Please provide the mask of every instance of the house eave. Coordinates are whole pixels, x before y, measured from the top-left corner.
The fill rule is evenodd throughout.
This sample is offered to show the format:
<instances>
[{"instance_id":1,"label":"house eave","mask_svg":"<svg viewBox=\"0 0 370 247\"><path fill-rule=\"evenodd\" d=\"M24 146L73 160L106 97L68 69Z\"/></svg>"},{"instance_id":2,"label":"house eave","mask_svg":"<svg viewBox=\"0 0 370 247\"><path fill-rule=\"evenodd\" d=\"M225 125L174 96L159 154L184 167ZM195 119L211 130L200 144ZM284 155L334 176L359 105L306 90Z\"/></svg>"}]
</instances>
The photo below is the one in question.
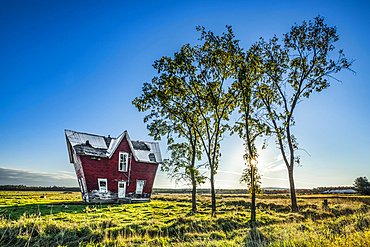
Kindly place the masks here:
<instances>
[{"instance_id":1,"label":"house eave","mask_svg":"<svg viewBox=\"0 0 370 247\"><path fill-rule=\"evenodd\" d=\"M161 162L156 162L140 160L139 159L137 160L135 159L136 162L144 163L151 164L158 164L158 165L163 163Z\"/></svg>"},{"instance_id":2,"label":"house eave","mask_svg":"<svg viewBox=\"0 0 370 247\"><path fill-rule=\"evenodd\" d=\"M65 134L67 145L68 152L69 156L70 163L72 164L74 163L73 154L73 149L71 144L68 139L67 135Z\"/></svg>"}]
</instances>

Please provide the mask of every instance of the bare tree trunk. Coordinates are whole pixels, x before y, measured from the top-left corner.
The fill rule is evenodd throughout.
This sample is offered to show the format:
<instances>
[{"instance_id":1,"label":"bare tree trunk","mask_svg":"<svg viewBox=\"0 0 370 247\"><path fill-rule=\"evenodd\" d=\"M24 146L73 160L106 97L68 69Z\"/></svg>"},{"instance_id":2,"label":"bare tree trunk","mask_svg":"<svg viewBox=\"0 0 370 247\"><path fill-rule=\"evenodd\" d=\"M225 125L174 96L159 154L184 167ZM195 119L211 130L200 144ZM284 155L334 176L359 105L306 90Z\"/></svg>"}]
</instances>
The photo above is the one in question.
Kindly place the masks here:
<instances>
[{"instance_id":1,"label":"bare tree trunk","mask_svg":"<svg viewBox=\"0 0 370 247\"><path fill-rule=\"evenodd\" d=\"M289 147L290 151L290 165L289 163L286 155L284 150L284 146L283 144L280 136L278 136L278 138L281 154L283 155L283 159L286 165L288 172L289 181L290 185L291 203L291 211L294 212L298 212L298 209L296 197L294 179L293 173L294 163L294 151L290 138L288 138ZM287 129L288 131L287 135L290 135L289 125ZM277 130L276 124L274 121L275 129Z\"/></svg>"},{"instance_id":2,"label":"bare tree trunk","mask_svg":"<svg viewBox=\"0 0 370 247\"><path fill-rule=\"evenodd\" d=\"M196 201L196 197L197 181L195 175L195 166L196 152L196 148L197 136L195 132L195 138L190 140L191 148L192 146L191 161L190 174L191 178L192 188L192 213L196 213L197 211Z\"/></svg>"},{"instance_id":3,"label":"bare tree trunk","mask_svg":"<svg viewBox=\"0 0 370 247\"><path fill-rule=\"evenodd\" d=\"M298 207L296 197L295 187L294 180L293 172L295 160L294 157L294 150L292 141L291 137L290 128L290 117L288 117L288 123L286 129L287 138L290 154L290 164L288 167L287 165L288 171L290 185L291 201L292 206L291 211L294 212L298 212ZM293 114L294 106L295 108L295 102L292 107L291 114Z\"/></svg>"},{"instance_id":4,"label":"bare tree trunk","mask_svg":"<svg viewBox=\"0 0 370 247\"><path fill-rule=\"evenodd\" d=\"M211 213L213 217L216 216L216 199L215 195L214 180L214 168L212 164L211 167L210 181L211 185L211 194L212 206Z\"/></svg>"},{"instance_id":5,"label":"bare tree trunk","mask_svg":"<svg viewBox=\"0 0 370 247\"><path fill-rule=\"evenodd\" d=\"M291 211L294 212L298 212L298 207L296 198L295 187L293 173L293 167L288 167L288 172L290 185L291 203Z\"/></svg>"},{"instance_id":6,"label":"bare tree trunk","mask_svg":"<svg viewBox=\"0 0 370 247\"><path fill-rule=\"evenodd\" d=\"M192 191L192 212L195 213L197 212L196 201L196 197L197 181L196 181L194 168L195 164L195 150L196 148L194 144L193 146L193 150L191 164L192 165L191 168L190 173L191 173Z\"/></svg>"},{"instance_id":7,"label":"bare tree trunk","mask_svg":"<svg viewBox=\"0 0 370 247\"><path fill-rule=\"evenodd\" d=\"M255 197L254 174L255 171L254 166L251 166L251 192L252 196L251 201L251 219L252 227L254 227L256 220L256 212Z\"/></svg>"},{"instance_id":8,"label":"bare tree trunk","mask_svg":"<svg viewBox=\"0 0 370 247\"><path fill-rule=\"evenodd\" d=\"M191 153L190 177L191 181L192 187L191 194L191 211L194 213L198 212L197 211L197 180L195 176L195 163L197 144L197 135L195 132L193 136L191 131L189 131L191 138L190 137Z\"/></svg>"},{"instance_id":9,"label":"bare tree trunk","mask_svg":"<svg viewBox=\"0 0 370 247\"><path fill-rule=\"evenodd\" d=\"M192 187L192 212L195 213L197 212L196 199L196 193L197 187L195 178L194 174L194 170L191 171Z\"/></svg>"}]
</instances>

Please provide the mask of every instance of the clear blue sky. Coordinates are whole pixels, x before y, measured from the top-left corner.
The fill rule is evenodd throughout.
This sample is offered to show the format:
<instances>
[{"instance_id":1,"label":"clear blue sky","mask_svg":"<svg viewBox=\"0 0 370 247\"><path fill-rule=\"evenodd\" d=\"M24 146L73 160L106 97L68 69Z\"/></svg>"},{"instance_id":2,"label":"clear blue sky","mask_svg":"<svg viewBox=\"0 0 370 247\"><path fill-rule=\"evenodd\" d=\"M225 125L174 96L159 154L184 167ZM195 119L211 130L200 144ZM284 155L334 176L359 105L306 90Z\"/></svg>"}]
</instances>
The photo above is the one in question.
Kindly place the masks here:
<instances>
[{"instance_id":1,"label":"clear blue sky","mask_svg":"<svg viewBox=\"0 0 370 247\"><path fill-rule=\"evenodd\" d=\"M0 8L0 184L9 184L77 186L73 168L69 163L64 134L64 129L68 129L104 135L117 136L126 129L133 140L151 140L142 119L145 114L138 112L130 102L141 93L142 84L157 74L151 64L162 56L170 56L186 43L195 43L199 36L195 29L199 24L220 35L225 29L225 25L231 25L242 46L246 49L261 36L267 39L276 34L281 37L294 23L312 19L319 14L324 16L327 24L337 26L340 37L337 47L342 48L347 56L356 60L353 67L357 74L342 72L337 76L343 83L333 82L330 88L301 103L297 109L295 133L299 143L309 154L302 152L302 166L294 169L297 188L308 188L322 186L351 185L356 177L363 176L370 178L370 132L368 126L370 122L369 45L370 5L367 1L47 1L33 1L1 0ZM222 144L222 158L216 183L216 188L241 188L245 186L238 182L243 166L243 146L239 138L226 136ZM262 186L288 187L287 175L275 145L271 140L269 148L260 153L259 166L263 177ZM175 185L159 172L155 183L155 187L171 187ZM162 155L167 158L166 142L161 141Z\"/></svg>"}]
</instances>

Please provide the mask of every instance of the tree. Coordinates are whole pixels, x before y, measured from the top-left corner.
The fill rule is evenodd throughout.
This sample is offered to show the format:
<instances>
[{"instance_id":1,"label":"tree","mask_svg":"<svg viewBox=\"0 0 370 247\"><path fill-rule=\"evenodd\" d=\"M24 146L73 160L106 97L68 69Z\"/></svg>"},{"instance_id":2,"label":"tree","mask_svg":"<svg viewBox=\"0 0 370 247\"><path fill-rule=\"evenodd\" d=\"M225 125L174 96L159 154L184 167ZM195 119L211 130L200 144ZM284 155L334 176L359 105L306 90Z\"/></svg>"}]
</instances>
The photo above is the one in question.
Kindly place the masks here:
<instances>
[{"instance_id":1,"label":"tree","mask_svg":"<svg viewBox=\"0 0 370 247\"><path fill-rule=\"evenodd\" d=\"M231 27L227 27L229 31L218 37L211 32L206 32L204 28L198 26L197 30L201 32L201 44L193 47L188 44L181 47L180 51L175 53L173 58L169 57L164 57L154 62L154 68L157 69L159 75L153 79L151 84L145 83L143 89L143 97L135 99L134 103L142 112L151 108L151 114L146 119L154 119L152 127L148 127L153 135L169 135L169 133L179 133L178 137L185 137L190 143L189 134L196 134L208 161L207 165L210 170L210 177L212 204L212 216L216 211L216 201L214 183L214 176L217 171L220 154L220 142L223 134L228 128L229 117L235 106L234 98L237 91L226 85L227 81L231 76L232 70L235 66L234 56L239 50L238 42L234 38Z\"/></svg>"},{"instance_id":2,"label":"tree","mask_svg":"<svg viewBox=\"0 0 370 247\"><path fill-rule=\"evenodd\" d=\"M354 184L355 190L356 190L358 194L363 195L370 195L370 183L366 177L359 177L355 179Z\"/></svg>"},{"instance_id":3,"label":"tree","mask_svg":"<svg viewBox=\"0 0 370 247\"><path fill-rule=\"evenodd\" d=\"M304 21L301 25L295 24L288 33L284 35L284 39L282 44L280 44L278 38L274 37L268 42L262 39L253 46L253 49L259 50L261 60L264 68L263 77L259 82L256 88L258 100L253 103L258 108L263 108L266 121L275 137L279 148L288 171L291 199L291 208L292 212L297 212L298 208L296 200L295 187L293 174L294 166L300 163L300 156L296 154L298 147L298 143L295 136L292 133L292 126L295 126L294 115L297 104L305 98L309 98L312 92L320 92L330 86L329 80L334 79L333 74L337 73L343 69L350 69L352 62L346 59L342 50L339 50L339 55L337 60L330 59L335 48L334 44L339 38L336 32L336 27L330 27L325 24L323 17L319 16L312 21L306 22Z\"/></svg>"},{"instance_id":4,"label":"tree","mask_svg":"<svg viewBox=\"0 0 370 247\"><path fill-rule=\"evenodd\" d=\"M195 145L184 142L185 143L176 143L169 145L168 150L172 151L171 152L171 159L164 159L161 168L162 171L167 172L169 176L177 182L181 181L190 182L192 189L192 212L195 213L197 212L196 201L196 192L197 186L205 182L206 177L202 175L199 171L200 165L195 167L195 159L200 160L202 155L200 149Z\"/></svg>"},{"instance_id":5,"label":"tree","mask_svg":"<svg viewBox=\"0 0 370 247\"><path fill-rule=\"evenodd\" d=\"M192 186L192 213L197 212L196 205L196 191L197 185L204 180L195 166L195 160L199 158L200 149L198 133L202 133L200 122L197 126L197 133L194 129L194 124L197 120L197 112L193 110L192 102L184 97L180 97L181 94L186 94L185 89L180 87L176 87L177 82L175 77L171 79L170 74L174 74L176 70L181 69L182 59L181 52L175 54L175 59L168 58L164 57L159 60L155 61L153 67L158 70L158 74L162 71L166 71L158 77L154 77L151 83L144 83L142 95L134 99L133 104L142 112L150 110L150 113L144 118L144 122L148 122L147 128L155 140L160 140L162 136L166 136L169 148L172 152L172 161L175 163L170 163L170 160L165 160L162 169L170 172L170 176L180 177L179 171L184 167L185 171L184 178L190 179ZM173 143L175 138L184 138L187 142L177 145ZM178 153L186 154L185 156L188 160L179 159ZM189 46L185 45L182 50L183 52L188 51ZM190 149L187 151L183 149L185 146Z\"/></svg>"},{"instance_id":6,"label":"tree","mask_svg":"<svg viewBox=\"0 0 370 247\"><path fill-rule=\"evenodd\" d=\"M251 165L253 166L248 165L243 171L243 174L240 179L240 182L245 182L249 191L250 194L254 193L258 194L262 194L261 181L261 177L259 173L258 174L258 169L256 165Z\"/></svg>"},{"instance_id":7,"label":"tree","mask_svg":"<svg viewBox=\"0 0 370 247\"><path fill-rule=\"evenodd\" d=\"M255 193L260 191L260 177L257 172L257 161L258 155L255 143L256 139L264 134L269 134L269 129L267 125L260 121L258 113L258 109L255 109L252 104L256 96L254 89L257 81L261 79L262 74L260 68L260 63L257 52L251 48L246 54L241 54L242 58L240 63L236 70L236 75L237 81L235 85L239 93L235 99L241 118L234 124L232 133L238 133L239 137L244 140L245 152L244 158L246 162L247 167L244 171L241 180L246 182L252 196L251 199L251 220L253 226L256 219Z\"/></svg>"},{"instance_id":8,"label":"tree","mask_svg":"<svg viewBox=\"0 0 370 247\"><path fill-rule=\"evenodd\" d=\"M235 69L240 59L239 55L241 50L230 26L227 26L227 32L219 36L210 31L206 32L204 27L198 27L197 30L201 32L201 36L200 40L204 43L196 47L194 54L194 65L196 72L190 77L187 85L190 93L189 97L193 100L197 112L203 128L204 132L202 133L198 131L197 123L193 123L201 141L207 158L210 171L211 197L212 203L212 215L215 216L216 210L215 182L214 177L217 171L220 155L220 143L223 133L229 129L228 120L229 122L229 116L235 108L235 98L238 92L232 85L227 86L227 82L231 79Z\"/></svg>"}]
</instances>

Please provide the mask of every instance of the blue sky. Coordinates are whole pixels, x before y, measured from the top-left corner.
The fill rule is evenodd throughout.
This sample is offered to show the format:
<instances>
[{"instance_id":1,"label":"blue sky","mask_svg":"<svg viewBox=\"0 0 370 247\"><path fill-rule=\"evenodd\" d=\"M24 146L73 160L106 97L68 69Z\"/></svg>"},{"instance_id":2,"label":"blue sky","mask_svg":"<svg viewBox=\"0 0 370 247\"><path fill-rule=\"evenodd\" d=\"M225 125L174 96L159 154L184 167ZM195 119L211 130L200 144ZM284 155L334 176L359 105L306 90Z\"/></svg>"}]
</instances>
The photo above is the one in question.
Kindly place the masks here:
<instances>
[{"instance_id":1,"label":"blue sky","mask_svg":"<svg viewBox=\"0 0 370 247\"><path fill-rule=\"evenodd\" d=\"M351 185L356 177L363 176L370 177L369 110L370 86L368 80L370 5L367 1L30 1L2 0L0 7L0 184L78 186L73 169L69 162L63 129L68 129L104 135L117 136L127 129L132 140L151 140L142 119L146 115L138 112L130 102L141 93L142 84L151 80L157 73L152 67L153 62L163 56L170 56L186 43L195 44L199 36L195 29L199 24L220 35L225 29L225 25L231 25L242 47L246 49L260 37L267 39L275 34L280 38L296 22L312 19L319 14L324 16L327 24L337 26L340 39L336 46L343 49L347 57L356 60L353 67L357 74L342 72L336 76L342 83L333 81L330 88L303 101L297 109L295 134L302 149L302 166L294 169L297 188L308 188L323 186ZM238 181L243 167L243 147L240 139L226 135L221 145L222 157L216 182L216 188L244 188ZM287 175L274 142L271 140L267 149L260 152L259 167L262 174L262 186L288 187ZM166 174L159 172L155 182L155 187L173 187L174 183L167 179ZM166 142L161 141L162 155L167 158Z\"/></svg>"}]
</instances>

